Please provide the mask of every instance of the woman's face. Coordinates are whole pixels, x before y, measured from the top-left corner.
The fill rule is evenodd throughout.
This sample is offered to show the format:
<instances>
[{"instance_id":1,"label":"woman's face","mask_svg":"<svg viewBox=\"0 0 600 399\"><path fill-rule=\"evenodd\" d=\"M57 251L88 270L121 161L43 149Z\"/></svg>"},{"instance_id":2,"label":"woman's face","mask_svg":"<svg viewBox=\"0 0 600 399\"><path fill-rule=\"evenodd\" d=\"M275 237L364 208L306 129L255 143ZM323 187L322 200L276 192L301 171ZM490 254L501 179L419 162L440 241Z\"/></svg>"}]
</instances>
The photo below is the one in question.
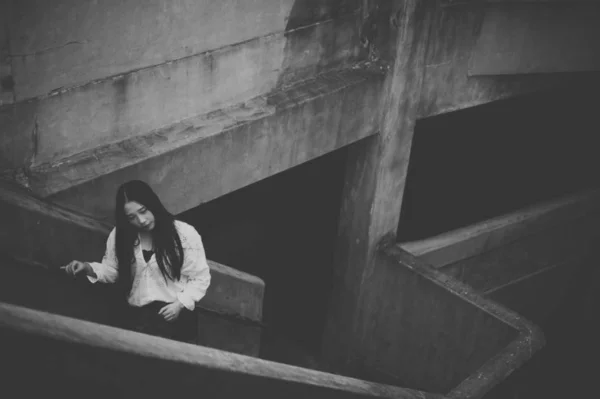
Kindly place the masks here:
<instances>
[{"instance_id":1,"label":"woman's face","mask_svg":"<svg viewBox=\"0 0 600 399\"><path fill-rule=\"evenodd\" d=\"M155 218L152 212L143 205L139 203L134 201L129 201L124 206L124 211L126 216L128 220L133 226L142 231L151 231L155 226Z\"/></svg>"}]
</instances>

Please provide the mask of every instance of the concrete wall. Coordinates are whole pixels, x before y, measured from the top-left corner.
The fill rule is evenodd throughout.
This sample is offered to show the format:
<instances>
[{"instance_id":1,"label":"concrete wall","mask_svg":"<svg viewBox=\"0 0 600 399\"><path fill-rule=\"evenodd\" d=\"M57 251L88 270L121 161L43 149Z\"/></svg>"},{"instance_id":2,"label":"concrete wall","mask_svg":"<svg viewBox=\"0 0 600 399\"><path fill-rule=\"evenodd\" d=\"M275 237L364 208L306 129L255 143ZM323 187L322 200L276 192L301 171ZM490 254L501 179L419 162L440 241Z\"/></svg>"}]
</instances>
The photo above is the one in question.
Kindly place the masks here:
<instances>
[{"instance_id":1,"label":"concrete wall","mask_svg":"<svg viewBox=\"0 0 600 399\"><path fill-rule=\"evenodd\" d=\"M368 19L375 23L374 46L369 53L389 63L380 98L380 117L379 134L355 151L350 151L342 203L334 270L334 282L323 346L324 355L327 360L343 369L359 373L363 356L377 358L377 348L387 354L386 343L374 340L370 332L375 320L396 320L393 308L388 311L381 308L381 302L395 306L391 299L399 289L386 296L377 284L388 277L376 261L381 246L388 241L395 241L409 167L415 122L419 118L519 95L532 91L551 89L564 85L591 85L593 74L560 74L473 78L468 76L468 64L474 44L479 36L487 5L480 2L470 2L464 6L446 7L442 2L407 0L400 2L386 2L370 1ZM392 4L388 9L383 5Z\"/></svg>"},{"instance_id":2,"label":"concrete wall","mask_svg":"<svg viewBox=\"0 0 600 399\"><path fill-rule=\"evenodd\" d=\"M10 10L6 4L3 13L11 16L4 42L8 41L9 63L3 70L6 78L14 80L13 92L3 95L4 102L10 102L11 93L15 103L0 107L0 119L4 131L0 169L28 166L56 160L72 154L148 132L191 117L245 101L280 87L330 69L351 65L358 60L361 52L358 34L361 1L357 0L305 1L254 0L204 1L180 0L167 3L156 1L94 1L56 0L45 2L29 0L16 2Z\"/></svg>"},{"instance_id":3,"label":"concrete wall","mask_svg":"<svg viewBox=\"0 0 600 399\"><path fill-rule=\"evenodd\" d=\"M397 399L442 399L440 395L340 376L301 368L199 346L195 346L166 339L36 311L16 306L0 303L0 367L6 370L3 378L4 388L9 392L19 392L21 397L37 397L41 393L68 398L80 397L82 391L89 390L87 398L128 397L184 397L192 392L202 392L206 397L220 399L240 397L338 399L380 398ZM35 380L35 384L23 383L25 375Z\"/></svg>"},{"instance_id":4,"label":"concrete wall","mask_svg":"<svg viewBox=\"0 0 600 399\"><path fill-rule=\"evenodd\" d=\"M343 71L322 75L318 78L263 98L253 105L213 113L212 118L198 118L157 132L137 140L131 140L87 153L83 158L38 172L30 180L34 189L42 191L42 195L65 206L111 222L114 215L114 196L118 186L123 182L132 179L142 179L151 184L169 210L174 213L182 212L364 138L377 133L378 94L381 87L381 75L359 71Z\"/></svg>"},{"instance_id":5,"label":"concrete wall","mask_svg":"<svg viewBox=\"0 0 600 399\"><path fill-rule=\"evenodd\" d=\"M505 58L512 54L518 54L524 50L523 45L527 38L514 34L519 28L521 35L529 35L539 21L535 17L544 12L548 13L549 8L563 7L569 10L577 6L572 4L554 5L544 3L526 6L513 3L497 5L474 2L448 7L438 1L435 8L424 68L424 84L419 112L419 117L425 117L550 88L561 87L585 86L592 82L598 83L598 72L576 73L584 68L590 70L591 59L597 59L588 52L588 43L579 47L580 52L572 50L568 54L579 59L564 60L565 54L550 45L550 49L528 46L528 51L537 50L537 56L528 55L528 60L536 59L536 70L530 68L527 72L543 72L561 71L561 75L549 73L526 73L519 65L508 66L509 60ZM478 57L478 42L483 41L502 44L505 57L497 61L507 64L502 76L471 76L472 59ZM573 18L565 19L560 28L569 31L596 31L593 22L588 19L582 22ZM588 4L589 12L598 13L598 5ZM513 42L504 42L511 37ZM576 14L574 10L568 15Z\"/></svg>"},{"instance_id":6,"label":"concrete wall","mask_svg":"<svg viewBox=\"0 0 600 399\"><path fill-rule=\"evenodd\" d=\"M168 2L134 0L126 1L24 0L3 2L0 6L4 29L0 29L0 121L4 133L0 142L0 170L24 168L60 160L71 155L152 131L185 119L243 102L330 69L349 67L366 58L381 60L392 54L395 41L388 31L400 16L391 14L388 2L351 0L252 0L203 1L181 0ZM423 117L559 85L583 84L589 81L590 75L568 73L579 69L576 60L571 69L563 66L560 82L554 75L525 75L469 77L469 67L484 32L482 28L507 20L527 32L533 13L521 12L512 5L509 13L498 13L482 2L451 6L438 2L431 6L432 20L423 71L423 86L419 115ZM511 33L499 30L485 38L493 41ZM566 30L576 23L571 19L565 22ZM546 9L548 4L530 5Z\"/></svg>"},{"instance_id":7,"label":"concrete wall","mask_svg":"<svg viewBox=\"0 0 600 399\"><path fill-rule=\"evenodd\" d=\"M96 183L103 193L112 192L117 184L132 177L146 179L159 186L161 195L202 182L204 195L195 192L186 199L168 199L177 213L282 170L277 150L269 158L260 153L261 166L242 162L244 168L257 170L243 177L233 170L242 158L227 147L251 148L241 134L214 134L222 126L221 113L256 112L275 113L261 122L260 131L282 130L281 153L294 152L299 131L314 130L314 140L302 145L315 155L336 149L312 150L332 138L349 136L351 132L322 127L320 107L311 105L322 100L331 120L353 118L352 129L374 134L382 129L373 119L386 99L376 78L355 89L374 96L367 105L339 106L339 90L329 83L343 78L334 74L312 85L305 83L334 69L360 69L369 64L388 72L396 50L396 32L402 17L387 1L333 0L175 1L165 5L156 1L67 1L5 2L2 12L8 22L0 35L0 51L4 51L2 100L6 103L0 106L0 176L28 183L37 193L101 218L113 210L91 205L81 209L82 195L76 186L89 183L111 173L110 184ZM555 74L469 77L468 66L484 23L495 22L488 5L476 4L447 7L437 1L427 5L427 28L418 39L423 65L410 72L409 80L424 83L403 101L411 107L418 102L414 119L562 85L589 84L597 75L564 73L559 80ZM187 159L178 158L185 166L194 161L194 169L182 168L190 177L176 186L163 184L167 172L168 153L181 147L169 145L185 135L190 144L198 145ZM301 81L304 85L302 97L294 99L309 103L292 122L286 115L287 108L278 105L297 95L292 89ZM202 173L211 169L236 174L235 185L204 181ZM199 121L215 124L209 128L219 142L214 147L209 139L197 144L204 132L196 127ZM137 167L131 172L116 173L117 169L147 162L151 157L158 168ZM398 51L404 74L411 55ZM410 154L409 138L399 145L403 154ZM234 117L231 123L237 126L247 119ZM401 87L389 88L403 94ZM352 103L351 93L344 101ZM344 145L352 140L337 140Z\"/></svg>"},{"instance_id":8,"label":"concrete wall","mask_svg":"<svg viewBox=\"0 0 600 399\"><path fill-rule=\"evenodd\" d=\"M479 38L471 55L469 71L471 75L491 75L533 73L547 73L585 71L600 71L600 53L597 49L597 39L600 35L600 7L592 3L573 2L569 4L549 4L543 5L527 4L516 7L488 7Z\"/></svg>"},{"instance_id":9,"label":"concrete wall","mask_svg":"<svg viewBox=\"0 0 600 399\"><path fill-rule=\"evenodd\" d=\"M0 6L0 106L6 103L10 103L14 101L14 79L12 76L12 68L9 55L9 31L7 28L9 19L12 14L10 10L11 4L3 4L9 2L3 2Z\"/></svg>"},{"instance_id":10,"label":"concrete wall","mask_svg":"<svg viewBox=\"0 0 600 399\"><path fill-rule=\"evenodd\" d=\"M111 1L73 0L22 0L15 2L10 28L10 43L17 101L47 94L53 90L72 87L92 81L197 55L262 37L277 36L286 31L288 23L295 29L326 21L338 15L352 13L361 3L356 1L299 2L292 0L236 0L214 1L177 0L168 2L156 0ZM252 65L235 65L231 63L231 67L245 67L252 71ZM283 57L281 50L277 56ZM280 45L285 46L285 40Z\"/></svg>"},{"instance_id":11,"label":"concrete wall","mask_svg":"<svg viewBox=\"0 0 600 399\"><path fill-rule=\"evenodd\" d=\"M596 351L589 349L596 347L598 303L592 299L597 296L598 271L596 249L598 239L597 226L600 217L596 200L590 203L579 202L546 214L549 219L525 220L498 230L493 234L483 231L444 249L445 259L449 264L441 266L440 270L468 284L494 301L511 309L540 326L547 339L547 346L534 361L512 375L491 394L488 398L525 397L553 397L568 396L573 392L584 394L592 389L593 377L588 377L586 365L595 358ZM452 256L460 254L462 259L452 261ZM565 396L556 393L565 391Z\"/></svg>"}]
</instances>

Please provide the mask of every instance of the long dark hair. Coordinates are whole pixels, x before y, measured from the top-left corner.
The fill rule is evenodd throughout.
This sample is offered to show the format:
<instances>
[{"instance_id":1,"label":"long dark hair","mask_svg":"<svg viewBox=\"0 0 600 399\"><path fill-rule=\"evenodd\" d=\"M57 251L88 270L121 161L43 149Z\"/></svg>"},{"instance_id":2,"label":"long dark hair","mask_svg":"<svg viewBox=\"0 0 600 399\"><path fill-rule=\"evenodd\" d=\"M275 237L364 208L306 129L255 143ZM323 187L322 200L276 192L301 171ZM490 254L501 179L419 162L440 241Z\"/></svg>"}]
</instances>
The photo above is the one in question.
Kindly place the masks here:
<instances>
[{"instance_id":1,"label":"long dark hair","mask_svg":"<svg viewBox=\"0 0 600 399\"><path fill-rule=\"evenodd\" d=\"M131 266L134 259L134 247L139 244L138 239L138 229L131 225L125 213L124 207L127 202L134 201L145 207L154 215L155 223L154 227L151 231L157 263L162 274L165 279L179 280L183 261L183 251L180 237L176 229L174 216L168 212L156 194L148 184L139 180L132 180L121 185L117 190L115 215L116 225L116 252L119 268L119 281L128 294L132 284Z\"/></svg>"}]
</instances>

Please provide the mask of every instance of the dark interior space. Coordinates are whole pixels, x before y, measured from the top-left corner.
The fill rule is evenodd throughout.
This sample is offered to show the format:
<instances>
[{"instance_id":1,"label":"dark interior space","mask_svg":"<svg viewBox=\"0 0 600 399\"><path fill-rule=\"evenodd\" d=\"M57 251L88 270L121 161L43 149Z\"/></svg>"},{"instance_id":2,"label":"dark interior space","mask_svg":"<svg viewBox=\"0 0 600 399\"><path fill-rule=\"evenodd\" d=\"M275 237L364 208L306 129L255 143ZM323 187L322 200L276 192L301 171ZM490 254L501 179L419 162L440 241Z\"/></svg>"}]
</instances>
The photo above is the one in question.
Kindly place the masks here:
<instances>
[{"instance_id":1,"label":"dark interior space","mask_svg":"<svg viewBox=\"0 0 600 399\"><path fill-rule=\"evenodd\" d=\"M416 125L397 239L401 241L419 240L462 227L593 186L597 186L598 157L594 143L598 128L596 105L591 94L582 88L541 93L505 100L420 120Z\"/></svg>"},{"instance_id":2,"label":"dark interior space","mask_svg":"<svg viewBox=\"0 0 600 399\"><path fill-rule=\"evenodd\" d=\"M316 353L324 326L332 276L332 264L346 157L346 151L341 149L236 191L181 214L179 218L194 225L202 236L208 258L262 278L266 284L263 306L263 320L266 326L261 340L261 356L284 362L295 362L286 357L286 351L293 345L304 353ZM272 348L272 340L287 340L288 348Z\"/></svg>"},{"instance_id":3,"label":"dark interior space","mask_svg":"<svg viewBox=\"0 0 600 399\"><path fill-rule=\"evenodd\" d=\"M505 100L420 120L416 126L397 240L403 242L423 239L585 189L598 187L599 160L595 140L598 130L596 104L590 91L579 87L567 90L552 91ZM506 397L555 398L585 393L594 379L587 364L592 364L600 353L596 338L598 329L586 313L584 293L590 293L591 274L595 272L594 262L591 260L566 282L567 295L556 310L545 320L533 320L544 332L547 344L534 358L499 387Z\"/></svg>"},{"instance_id":4,"label":"dark interior space","mask_svg":"<svg viewBox=\"0 0 600 399\"><path fill-rule=\"evenodd\" d=\"M566 296L559 306L546 320L536 321L544 333L547 345L511 377L522 398L557 398L586 397L596 389L595 383L598 367L594 366L600 354L600 345L597 337L600 332L599 324L590 312L592 301L598 301L598 294L589 288L598 279L593 275L598 273L594 259L590 258L587 267L582 267L569 280L563 283L568 286Z\"/></svg>"}]
</instances>

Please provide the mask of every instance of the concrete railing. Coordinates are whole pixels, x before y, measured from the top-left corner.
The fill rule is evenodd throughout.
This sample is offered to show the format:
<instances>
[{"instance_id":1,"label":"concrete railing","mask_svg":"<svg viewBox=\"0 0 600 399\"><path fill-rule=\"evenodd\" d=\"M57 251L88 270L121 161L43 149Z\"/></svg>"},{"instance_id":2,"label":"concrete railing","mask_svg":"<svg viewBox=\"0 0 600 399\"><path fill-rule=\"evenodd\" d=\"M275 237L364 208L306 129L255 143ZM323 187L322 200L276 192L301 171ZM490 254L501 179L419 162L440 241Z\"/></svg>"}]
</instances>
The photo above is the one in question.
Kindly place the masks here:
<instances>
[{"instance_id":1,"label":"concrete railing","mask_svg":"<svg viewBox=\"0 0 600 399\"><path fill-rule=\"evenodd\" d=\"M105 249L106 239L110 231L111 227L94 219L35 197L23 189L2 183L0 187L0 238L0 253L6 259L14 260L9 268L5 263L0 270L4 279L10 279L27 291L27 282L21 279L38 279L45 292L53 287L56 291L47 295L63 295L67 285L72 284L68 279L53 279L54 285L42 285L43 280L50 278L48 272L57 272L59 267L73 259L88 260L98 260L102 258ZM259 278L224 265L209 260L212 278L211 285L205 297L198 303L198 307L213 314L224 315L228 321L220 327L221 335L228 329L232 329L231 321L239 318L246 329L244 334L235 334L240 337L251 337L256 342L252 345L244 344L246 354L258 354L259 331L257 323L262 320L262 304L264 292L264 282ZM36 290L29 295L40 296L45 294ZM199 318L204 320L207 313L199 311ZM17 270L17 266L22 267L30 266L28 270ZM226 344L219 338L220 347ZM217 338L220 333L209 334ZM80 295L85 295L85 290L80 290Z\"/></svg>"},{"instance_id":2,"label":"concrete railing","mask_svg":"<svg viewBox=\"0 0 600 399\"><path fill-rule=\"evenodd\" d=\"M400 243L396 246L408 252L442 272L459 280L491 299L517 312L530 320L543 326L561 310L569 297L592 298L596 290L591 282L597 274L595 255L598 238L597 227L600 222L600 190L593 189L576 193L533 206L420 241ZM591 316L595 311L592 303L579 305L588 307L587 314Z\"/></svg>"},{"instance_id":3,"label":"concrete railing","mask_svg":"<svg viewBox=\"0 0 600 399\"><path fill-rule=\"evenodd\" d=\"M199 346L182 343L148 335L6 304L0 303L0 344L2 369L9 372L3 375L4 381L17 383L25 374L28 380L36 383L19 387L19 392L25 395L43 390L44 394L56 394L66 397L92 389L99 397L124 397L129 394L135 397L158 397L163 394L186 396L193 392L208 398L258 397L269 398L364 398L437 399L440 395L365 381L301 368Z\"/></svg>"},{"instance_id":4,"label":"concrete railing","mask_svg":"<svg viewBox=\"0 0 600 399\"><path fill-rule=\"evenodd\" d=\"M435 267L442 267L459 261L508 244L523 237L575 220L588 214L600 210L600 190L589 190L542 203L464 227L422 240L398 243L401 248Z\"/></svg>"}]
</instances>

